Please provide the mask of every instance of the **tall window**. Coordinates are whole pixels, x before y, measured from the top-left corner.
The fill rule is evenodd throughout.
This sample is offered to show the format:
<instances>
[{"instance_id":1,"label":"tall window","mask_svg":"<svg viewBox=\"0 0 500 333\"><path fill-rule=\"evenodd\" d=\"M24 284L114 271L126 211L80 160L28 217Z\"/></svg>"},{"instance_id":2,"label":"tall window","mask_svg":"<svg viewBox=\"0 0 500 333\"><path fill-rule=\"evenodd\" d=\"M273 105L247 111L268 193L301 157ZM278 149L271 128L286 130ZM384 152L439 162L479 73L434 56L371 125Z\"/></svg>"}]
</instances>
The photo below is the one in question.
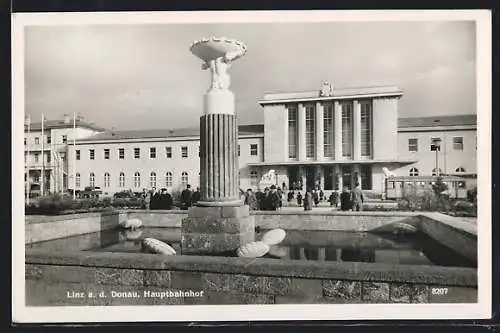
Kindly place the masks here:
<instances>
[{"instance_id":1,"label":"tall window","mask_svg":"<svg viewBox=\"0 0 500 333\"><path fill-rule=\"evenodd\" d=\"M250 155L253 156L257 156L258 154L258 145L256 144L251 144L250 147Z\"/></svg>"},{"instance_id":2,"label":"tall window","mask_svg":"<svg viewBox=\"0 0 500 333\"><path fill-rule=\"evenodd\" d=\"M360 101L360 123L361 121L360 134L361 156L366 157L370 157L372 148L371 142L372 140L372 101L370 100Z\"/></svg>"},{"instance_id":3,"label":"tall window","mask_svg":"<svg viewBox=\"0 0 500 333\"><path fill-rule=\"evenodd\" d=\"M305 141L306 147L306 158L313 158L315 155L315 105L305 105L305 125L306 143Z\"/></svg>"},{"instance_id":4,"label":"tall window","mask_svg":"<svg viewBox=\"0 0 500 333\"><path fill-rule=\"evenodd\" d=\"M125 176L124 172L120 172L119 177L119 187L121 188L125 187Z\"/></svg>"},{"instance_id":5,"label":"tall window","mask_svg":"<svg viewBox=\"0 0 500 333\"><path fill-rule=\"evenodd\" d=\"M141 181L140 174L139 172L135 172L134 175L134 186L135 188L139 188L141 185Z\"/></svg>"},{"instance_id":6,"label":"tall window","mask_svg":"<svg viewBox=\"0 0 500 333\"><path fill-rule=\"evenodd\" d=\"M81 184L81 178L80 173L76 173L75 176L75 188L80 188Z\"/></svg>"},{"instance_id":7,"label":"tall window","mask_svg":"<svg viewBox=\"0 0 500 333\"><path fill-rule=\"evenodd\" d=\"M105 189L106 187L110 187L110 174L107 172L105 172L104 175L104 185Z\"/></svg>"},{"instance_id":8,"label":"tall window","mask_svg":"<svg viewBox=\"0 0 500 333\"><path fill-rule=\"evenodd\" d=\"M186 172L182 172L181 177L181 182L183 187L187 186L188 182L188 173Z\"/></svg>"},{"instance_id":9,"label":"tall window","mask_svg":"<svg viewBox=\"0 0 500 333\"><path fill-rule=\"evenodd\" d=\"M63 135L62 138L62 143L67 143L67 135Z\"/></svg>"},{"instance_id":10,"label":"tall window","mask_svg":"<svg viewBox=\"0 0 500 333\"><path fill-rule=\"evenodd\" d=\"M110 149L104 149L104 159L110 159Z\"/></svg>"},{"instance_id":11,"label":"tall window","mask_svg":"<svg viewBox=\"0 0 500 333\"><path fill-rule=\"evenodd\" d=\"M89 181L89 186L91 187L95 187L95 175L92 171L90 174Z\"/></svg>"},{"instance_id":12,"label":"tall window","mask_svg":"<svg viewBox=\"0 0 500 333\"><path fill-rule=\"evenodd\" d=\"M155 172L151 172L150 175L150 187L152 188L156 188L156 174Z\"/></svg>"},{"instance_id":13,"label":"tall window","mask_svg":"<svg viewBox=\"0 0 500 333\"><path fill-rule=\"evenodd\" d=\"M151 159L155 159L156 157L156 148L154 147L150 147L150 157Z\"/></svg>"},{"instance_id":14,"label":"tall window","mask_svg":"<svg viewBox=\"0 0 500 333\"><path fill-rule=\"evenodd\" d=\"M323 134L324 140L324 156L332 158L334 157L334 107L332 103L328 103L324 105L324 130Z\"/></svg>"},{"instance_id":15,"label":"tall window","mask_svg":"<svg viewBox=\"0 0 500 333\"><path fill-rule=\"evenodd\" d=\"M408 151L411 152L417 152L418 150L418 139L416 138L409 138L408 141Z\"/></svg>"},{"instance_id":16,"label":"tall window","mask_svg":"<svg viewBox=\"0 0 500 333\"><path fill-rule=\"evenodd\" d=\"M51 144L51 136L47 136L47 144Z\"/></svg>"},{"instance_id":17,"label":"tall window","mask_svg":"<svg viewBox=\"0 0 500 333\"><path fill-rule=\"evenodd\" d=\"M125 149L123 148L119 148L119 159L124 159L125 155Z\"/></svg>"},{"instance_id":18,"label":"tall window","mask_svg":"<svg viewBox=\"0 0 500 333\"><path fill-rule=\"evenodd\" d=\"M170 147L166 147L166 158L172 158L172 148Z\"/></svg>"},{"instance_id":19,"label":"tall window","mask_svg":"<svg viewBox=\"0 0 500 333\"><path fill-rule=\"evenodd\" d=\"M89 152L89 158L90 160L94 160L95 158L95 151L94 149L90 149Z\"/></svg>"},{"instance_id":20,"label":"tall window","mask_svg":"<svg viewBox=\"0 0 500 333\"><path fill-rule=\"evenodd\" d=\"M172 187L173 182L172 179L172 174L171 172L167 172L166 175L166 187Z\"/></svg>"},{"instance_id":21,"label":"tall window","mask_svg":"<svg viewBox=\"0 0 500 333\"><path fill-rule=\"evenodd\" d=\"M140 159L140 148L134 148L134 158L136 159Z\"/></svg>"},{"instance_id":22,"label":"tall window","mask_svg":"<svg viewBox=\"0 0 500 333\"><path fill-rule=\"evenodd\" d=\"M419 170L416 168L412 167L409 171L409 176L419 176Z\"/></svg>"},{"instance_id":23,"label":"tall window","mask_svg":"<svg viewBox=\"0 0 500 333\"><path fill-rule=\"evenodd\" d=\"M240 156L240 145L238 145L238 156Z\"/></svg>"},{"instance_id":24,"label":"tall window","mask_svg":"<svg viewBox=\"0 0 500 333\"><path fill-rule=\"evenodd\" d=\"M187 158L188 156L188 148L187 146L183 146L182 148L181 146L181 157L183 158Z\"/></svg>"},{"instance_id":25,"label":"tall window","mask_svg":"<svg viewBox=\"0 0 500 333\"><path fill-rule=\"evenodd\" d=\"M290 105L287 107L288 111L288 158L297 158L297 154L298 128L297 122L298 116L298 112L297 105Z\"/></svg>"},{"instance_id":26,"label":"tall window","mask_svg":"<svg viewBox=\"0 0 500 333\"><path fill-rule=\"evenodd\" d=\"M453 137L453 149L456 150L463 150L463 137Z\"/></svg>"},{"instance_id":27,"label":"tall window","mask_svg":"<svg viewBox=\"0 0 500 333\"><path fill-rule=\"evenodd\" d=\"M39 144L39 137L35 137L34 140L35 144Z\"/></svg>"},{"instance_id":28,"label":"tall window","mask_svg":"<svg viewBox=\"0 0 500 333\"><path fill-rule=\"evenodd\" d=\"M258 176L256 171L251 171L250 174L250 185L253 186L258 186Z\"/></svg>"},{"instance_id":29,"label":"tall window","mask_svg":"<svg viewBox=\"0 0 500 333\"><path fill-rule=\"evenodd\" d=\"M352 157L352 152L353 130L352 115L353 107L352 102L348 101L342 103L342 153L343 157Z\"/></svg>"},{"instance_id":30,"label":"tall window","mask_svg":"<svg viewBox=\"0 0 500 333\"><path fill-rule=\"evenodd\" d=\"M80 150L76 150L75 153L76 151L76 160L80 160Z\"/></svg>"},{"instance_id":31,"label":"tall window","mask_svg":"<svg viewBox=\"0 0 500 333\"><path fill-rule=\"evenodd\" d=\"M39 154L37 153L35 153L34 156L35 163L39 163Z\"/></svg>"},{"instance_id":32,"label":"tall window","mask_svg":"<svg viewBox=\"0 0 500 333\"><path fill-rule=\"evenodd\" d=\"M47 163L51 163L51 157L50 153L48 154L47 155Z\"/></svg>"},{"instance_id":33,"label":"tall window","mask_svg":"<svg viewBox=\"0 0 500 333\"><path fill-rule=\"evenodd\" d=\"M27 138L24 138L24 145L27 145Z\"/></svg>"},{"instance_id":34,"label":"tall window","mask_svg":"<svg viewBox=\"0 0 500 333\"><path fill-rule=\"evenodd\" d=\"M198 146L198 157L201 157L201 153L200 146Z\"/></svg>"}]
</instances>

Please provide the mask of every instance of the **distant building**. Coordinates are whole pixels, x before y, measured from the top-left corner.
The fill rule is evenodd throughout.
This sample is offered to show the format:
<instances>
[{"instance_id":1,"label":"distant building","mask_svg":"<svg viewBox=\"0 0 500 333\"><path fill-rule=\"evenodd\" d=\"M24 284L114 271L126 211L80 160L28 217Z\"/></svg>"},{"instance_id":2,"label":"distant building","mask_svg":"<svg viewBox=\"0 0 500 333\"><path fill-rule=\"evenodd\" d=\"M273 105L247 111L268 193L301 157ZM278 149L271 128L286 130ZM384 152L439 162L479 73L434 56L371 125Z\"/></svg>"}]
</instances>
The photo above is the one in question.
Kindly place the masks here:
<instances>
[{"instance_id":1,"label":"distant building","mask_svg":"<svg viewBox=\"0 0 500 333\"><path fill-rule=\"evenodd\" d=\"M239 149L240 189L259 189L262 177L271 170L275 170L274 182L279 186L300 188L319 187L325 190L341 189L344 185L350 188L358 181L363 190L370 190L380 193L384 190L385 168L398 176L428 176L436 174L436 151L430 148L436 138L442 139L437 153L438 173L474 178L477 172L476 159L476 115L398 118L398 101L404 93L395 87L383 87L334 89L326 83L319 91L267 94L259 103L263 108L265 124L239 125ZM61 172L56 172L53 161L47 161L50 191L70 189L82 190L86 187L100 187L103 192L109 194L125 190L141 191L152 188L166 188L170 191L182 189L189 183L195 189L199 184L199 129L176 129L125 131L107 131L82 123L78 124L75 148L71 145L73 132L72 125L63 121L46 124L54 143L45 149L58 156ZM30 178L35 182L40 163L33 160L36 153L40 151L40 145L33 142L41 133L32 131L28 139L36 150L30 151Z\"/></svg>"},{"instance_id":2,"label":"distant building","mask_svg":"<svg viewBox=\"0 0 500 333\"><path fill-rule=\"evenodd\" d=\"M73 128L73 118L66 117L62 120L45 120L42 134L42 122L29 123L25 125L24 145L25 157L25 180L29 185L30 191L36 193L41 192L41 187L44 182L44 193L49 193L66 191L69 185L68 181L69 177L68 171L70 167L68 157L68 148L73 142L73 138L77 139L92 136L105 130L94 125L77 119ZM42 183L42 168L44 171L45 177Z\"/></svg>"}]
</instances>

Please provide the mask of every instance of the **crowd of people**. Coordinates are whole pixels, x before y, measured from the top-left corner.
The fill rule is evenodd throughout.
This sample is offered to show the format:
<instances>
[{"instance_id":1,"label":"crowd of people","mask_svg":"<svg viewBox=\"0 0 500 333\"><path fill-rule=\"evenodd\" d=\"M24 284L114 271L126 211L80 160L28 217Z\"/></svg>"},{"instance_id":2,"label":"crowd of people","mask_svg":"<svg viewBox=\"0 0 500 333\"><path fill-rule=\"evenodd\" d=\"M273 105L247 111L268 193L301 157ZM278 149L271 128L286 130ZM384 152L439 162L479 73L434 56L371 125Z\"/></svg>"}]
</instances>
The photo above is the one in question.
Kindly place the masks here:
<instances>
[{"instance_id":1,"label":"crowd of people","mask_svg":"<svg viewBox=\"0 0 500 333\"><path fill-rule=\"evenodd\" d=\"M159 189L158 191L155 187L150 190L143 189L142 196L145 202L147 209L156 210L168 210L173 209L174 205L174 201L171 195L166 188ZM186 210L198 201L199 202L201 195L198 187L196 191L192 191L191 186L188 184L185 189L181 192L180 199L180 206L181 210Z\"/></svg>"},{"instance_id":2,"label":"crowd of people","mask_svg":"<svg viewBox=\"0 0 500 333\"><path fill-rule=\"evenodd\" d=\"M280 210L283 206L283 197L286 195L288 206L292 206L294 200L299 207L303 207L306 212L318 206L321 202L325 201L329 202L330 207L337 208L343 211L361 211L363 208L364 198L358 182L353 190L349 190L348 187L344 187L342 191L332 191L329 196L321 189L307 189L303 195L301 191L294 190L292 186L289 191L285 192L281 188L274 185L267 187L262 191L253 192L251 188L244 191L240 190L241 198L245 205L248 205L250 210L256 210L275 211ZM143 195L148 209L172 209L174 205L172 196L168 193L167 189L163 188L158 191L154 188L151 191L143 190ZM198 187L194 192L189 184L180 194L180 210L187 210L202 198Z\"/></svg>"}]
</instances>

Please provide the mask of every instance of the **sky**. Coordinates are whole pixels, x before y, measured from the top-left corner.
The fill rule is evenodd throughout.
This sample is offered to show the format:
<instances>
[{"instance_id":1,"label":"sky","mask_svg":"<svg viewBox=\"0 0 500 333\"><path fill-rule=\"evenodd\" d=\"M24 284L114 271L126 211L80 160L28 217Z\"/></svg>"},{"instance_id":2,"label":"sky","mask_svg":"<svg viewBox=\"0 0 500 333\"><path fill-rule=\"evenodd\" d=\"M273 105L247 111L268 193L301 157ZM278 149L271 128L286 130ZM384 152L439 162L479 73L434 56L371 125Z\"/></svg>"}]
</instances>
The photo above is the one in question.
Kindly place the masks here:
<instances>
[{"instance_id":1,"label":"sky","mask_svg":"<svg viewBox=\"0 0 500 333\"><path fill-rule=\"evenodd\" d=\"M120 130L196 127L203 112L203 96L209 85L210 73L201 69L202 61L189 52L190 43L206 36L224 36L240 40L247 45L248 53L236 61L230 69L231 89L236 97L236 111L240 124L263 123L263 112L258 103L266 93L319 90L323 81L328 81L336 88L361 87L386 85L397 86L405 92L399 103L399 117L469 114L476 114L476 80L475 23L471 21L431 22L333 22L213 24L87 25L57 26L30 26L25 28L25 112L30 114L34 122L40 121L42 112L49 119L61 119L65 113L79 112L86 120L104 128Z\"/></svg>"}]
</instances>

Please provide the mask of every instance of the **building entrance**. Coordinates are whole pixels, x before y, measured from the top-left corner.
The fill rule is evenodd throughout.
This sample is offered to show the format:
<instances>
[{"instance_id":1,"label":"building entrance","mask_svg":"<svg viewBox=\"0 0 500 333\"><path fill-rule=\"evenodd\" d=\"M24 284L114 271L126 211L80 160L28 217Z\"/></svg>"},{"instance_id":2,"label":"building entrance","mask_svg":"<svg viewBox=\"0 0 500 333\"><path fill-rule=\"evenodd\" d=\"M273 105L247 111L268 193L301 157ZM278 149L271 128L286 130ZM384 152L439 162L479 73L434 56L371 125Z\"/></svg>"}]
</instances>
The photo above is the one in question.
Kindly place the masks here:
<instances>
[{"instance_id":1,"label":"building entrance","mask_svg":"<svg viewBox=\"0 0 500 333\"><path fill-rule=\"evenodd\" d=\"M349 165L342 165L341 170L341 174L343 186L346 187L351 190L352 188L351 183L352 179L352 175L351 166Z\"/></svg>"},{"instance_id":2,"label":"building entrance","mask_svg":"<svg viewBox=\"0 0 500 333\"><path fill-rule=\"evenodd\" d=\"M304 189L313 189L315 186L315 169L312 167L305 167L306 184L306 188Z\"/></svg>"}]
</instances>

